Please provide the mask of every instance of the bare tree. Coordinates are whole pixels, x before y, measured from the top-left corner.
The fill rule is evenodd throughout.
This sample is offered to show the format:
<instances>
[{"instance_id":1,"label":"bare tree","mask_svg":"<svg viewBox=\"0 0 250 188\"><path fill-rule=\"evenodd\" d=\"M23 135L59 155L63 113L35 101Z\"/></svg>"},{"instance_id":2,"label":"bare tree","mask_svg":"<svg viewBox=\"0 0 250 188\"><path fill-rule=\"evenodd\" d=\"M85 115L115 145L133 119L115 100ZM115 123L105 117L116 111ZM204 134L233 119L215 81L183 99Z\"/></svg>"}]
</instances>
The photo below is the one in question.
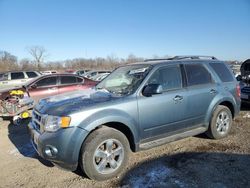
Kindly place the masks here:
<instances>
[{"instance_id":1,"label":"bare tree","mask_svg":"<svg viewBox=\"0 0 250 188\"><path fill-rule=\"evenodd\" d=\"M43 63L45 58L48 56L47 52L45 48L41 46L32 46L28 48L28 51L32 57L33 57L36 64L37 69L40 70L41 68L41 63Z\"/></svg>"},{"instance_id":2,"label":"bare tree","mask_svg":"<svg viewBox=\"0 0 250 188\"><path fill-rule=\"evenodd\" d=\"M36 67L35 66L29 59L25 58L23 60L22 58L19 62L19 66L21 70L27 70L25 71L30 70L34 70Z\"/></svg>"},{"instance_id":3,"label":"bare tree","mask_svg":"<svg viewBox=\"0 0 250 188\"><path fill-rule=\"evenodd\" d=\"M14 70L18 69L17 58L17 57L13 55L6 51L0 51L0 69L1 73L3 71L7 71Z\"/></svg>"}]
</instances>

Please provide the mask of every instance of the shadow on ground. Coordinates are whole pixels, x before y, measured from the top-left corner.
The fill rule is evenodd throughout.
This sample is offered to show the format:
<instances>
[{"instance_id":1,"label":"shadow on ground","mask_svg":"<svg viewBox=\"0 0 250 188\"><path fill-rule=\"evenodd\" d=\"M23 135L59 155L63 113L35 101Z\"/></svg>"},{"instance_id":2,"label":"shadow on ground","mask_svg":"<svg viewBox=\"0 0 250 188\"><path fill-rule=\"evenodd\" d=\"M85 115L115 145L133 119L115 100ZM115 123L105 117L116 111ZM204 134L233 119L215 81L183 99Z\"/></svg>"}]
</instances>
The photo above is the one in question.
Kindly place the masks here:
<instances>
[{"instance_id":1,"label":"shadow on ground","mask_svg":"<svg viewBox=\"0 0 250 188\"><path fill-rule=\"evenodd\" d=\"M197 152L188 152L186 153L182 153L169 156L168 155L148 161L140 163L125 174L117 186L126 187L166 187L201 187L216 188L250 187L250 172L249 168L250 164L250 154L243 155L239 154L221 153Z\"/></svg>"},{"instance_id":2,"label":"shadow on ground","mask_svg":"<svg viewBox=\"0 0 250 188\"><path fill-rule=\"evenodd\" d=\"M22 123L19 125L15 125L12 123L11 122L8 126L8 136L10 140L15 146L16 148L10 151L10 154L15 155L20 155L20 154L25 157L28 157L37 159L44 165L49 167L53 167L54 165L48 161L45 160L40 157L36 152L31 143L27 128L28 122L29 124L30 119L25 119L27 120L22 120Z\"/></svg>"}]
</instances>

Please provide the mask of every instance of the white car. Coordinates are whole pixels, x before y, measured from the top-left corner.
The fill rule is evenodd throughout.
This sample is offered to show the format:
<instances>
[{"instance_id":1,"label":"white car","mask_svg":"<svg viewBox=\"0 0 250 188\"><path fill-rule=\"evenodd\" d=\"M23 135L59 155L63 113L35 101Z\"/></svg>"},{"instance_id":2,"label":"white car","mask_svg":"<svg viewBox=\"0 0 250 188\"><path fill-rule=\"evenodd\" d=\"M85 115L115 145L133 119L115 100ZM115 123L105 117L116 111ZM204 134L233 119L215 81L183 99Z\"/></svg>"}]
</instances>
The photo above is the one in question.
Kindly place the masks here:
<instances>
[{"instance_id":1,"label":"white car","mask_svg":"<svg viewBox=\"0 0 250 188\"><path fill-rule=\"evenodd\" d=\"M90 78L93 77L99 74L108 73L110 73L110 71L90 71L83 75L84 77L92 79Z\"/></svg>"},{"instance_id":2,"label":"white car","mask_svg":"<svg viewBox=\"0 0 250 188\"><path fill-rule=\"evenodd\" d=\"M109 75L111 73L103 73L96 75L92 77L89 78L95 81L101 81Z\"/></svg>"},{"instance_id":3,"label":"white car","mask_svg":"<svg viewBox=\"0 0 250 188\"><path fill-rule=\"evenodd\" d=\"M0 89L3 89L11 87L17 87L23 85L27 82L36 77L42 75L39 72L35 71L15 71L17 72L12 72L0 73L3 75L0 78Z\"/></svg>"},{"instance_id":4,"label":"white car","mask_svg":"<svg viewBox=\"0 0 250 188\"><path fill-rule=\"evenodd\" d=\"M59 73L58 72L53 70L51 71L42 71L40 72L44 75L53 74Z\"/></svg>"}]
</instances>

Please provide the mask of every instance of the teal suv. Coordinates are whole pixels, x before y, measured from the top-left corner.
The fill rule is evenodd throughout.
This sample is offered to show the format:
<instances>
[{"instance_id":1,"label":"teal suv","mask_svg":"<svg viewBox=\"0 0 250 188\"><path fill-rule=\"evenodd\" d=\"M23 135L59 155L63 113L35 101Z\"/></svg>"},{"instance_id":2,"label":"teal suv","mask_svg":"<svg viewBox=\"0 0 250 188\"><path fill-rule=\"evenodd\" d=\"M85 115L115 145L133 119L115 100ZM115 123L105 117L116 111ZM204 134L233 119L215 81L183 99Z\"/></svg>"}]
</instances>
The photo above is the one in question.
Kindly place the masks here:
<instances>
[{"instance_id":1,"label":"teal suv","mask_svg":"<svg viewBox=\"0 0 250 188\"><path fill-rule=\"evenodd\" d=\"M28 127L33 145L40 156L63 168L74 171L79 165L89 178L101 181L115 177L123 170L128 160L130 151L135 152L154 147L183 138L203 133L214 139L221 139L228 135L232 126L232 119L240 112L240 88L233 74L227 65L214 57L200 56L177 56L169 59L153 59L120 67L115 70L95 87L84 91L76 91L43 99L34 107L32 119Z\"/></svg>"}]
</instances>

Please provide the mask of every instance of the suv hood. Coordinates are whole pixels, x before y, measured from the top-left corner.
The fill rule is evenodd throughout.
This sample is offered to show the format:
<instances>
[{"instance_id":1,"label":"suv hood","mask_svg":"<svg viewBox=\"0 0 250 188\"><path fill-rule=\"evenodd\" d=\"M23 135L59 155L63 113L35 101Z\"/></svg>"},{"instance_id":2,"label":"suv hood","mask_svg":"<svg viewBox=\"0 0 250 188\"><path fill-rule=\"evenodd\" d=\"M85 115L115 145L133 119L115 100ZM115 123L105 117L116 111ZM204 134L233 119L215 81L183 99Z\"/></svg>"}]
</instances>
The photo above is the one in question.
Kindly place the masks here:
<instances>
[{"instance_id":1,"label":"suv hood","mask_svg":"<svg viewBox=\"0 0 250 188\"><path fill-rule=\"evenodd\" d=\"M104 90L88 89L89 90L71 92L64 94L57 95L49 98L41 99L39 103L35 106L35 110L43 114L46 114L58 116L63 116L71 114L75 112L78 112L89 107L95 106L98 104L104 103L112 100L120 98L120 97L115 96L108 92Z\"/></svg>"}]
</instances>

